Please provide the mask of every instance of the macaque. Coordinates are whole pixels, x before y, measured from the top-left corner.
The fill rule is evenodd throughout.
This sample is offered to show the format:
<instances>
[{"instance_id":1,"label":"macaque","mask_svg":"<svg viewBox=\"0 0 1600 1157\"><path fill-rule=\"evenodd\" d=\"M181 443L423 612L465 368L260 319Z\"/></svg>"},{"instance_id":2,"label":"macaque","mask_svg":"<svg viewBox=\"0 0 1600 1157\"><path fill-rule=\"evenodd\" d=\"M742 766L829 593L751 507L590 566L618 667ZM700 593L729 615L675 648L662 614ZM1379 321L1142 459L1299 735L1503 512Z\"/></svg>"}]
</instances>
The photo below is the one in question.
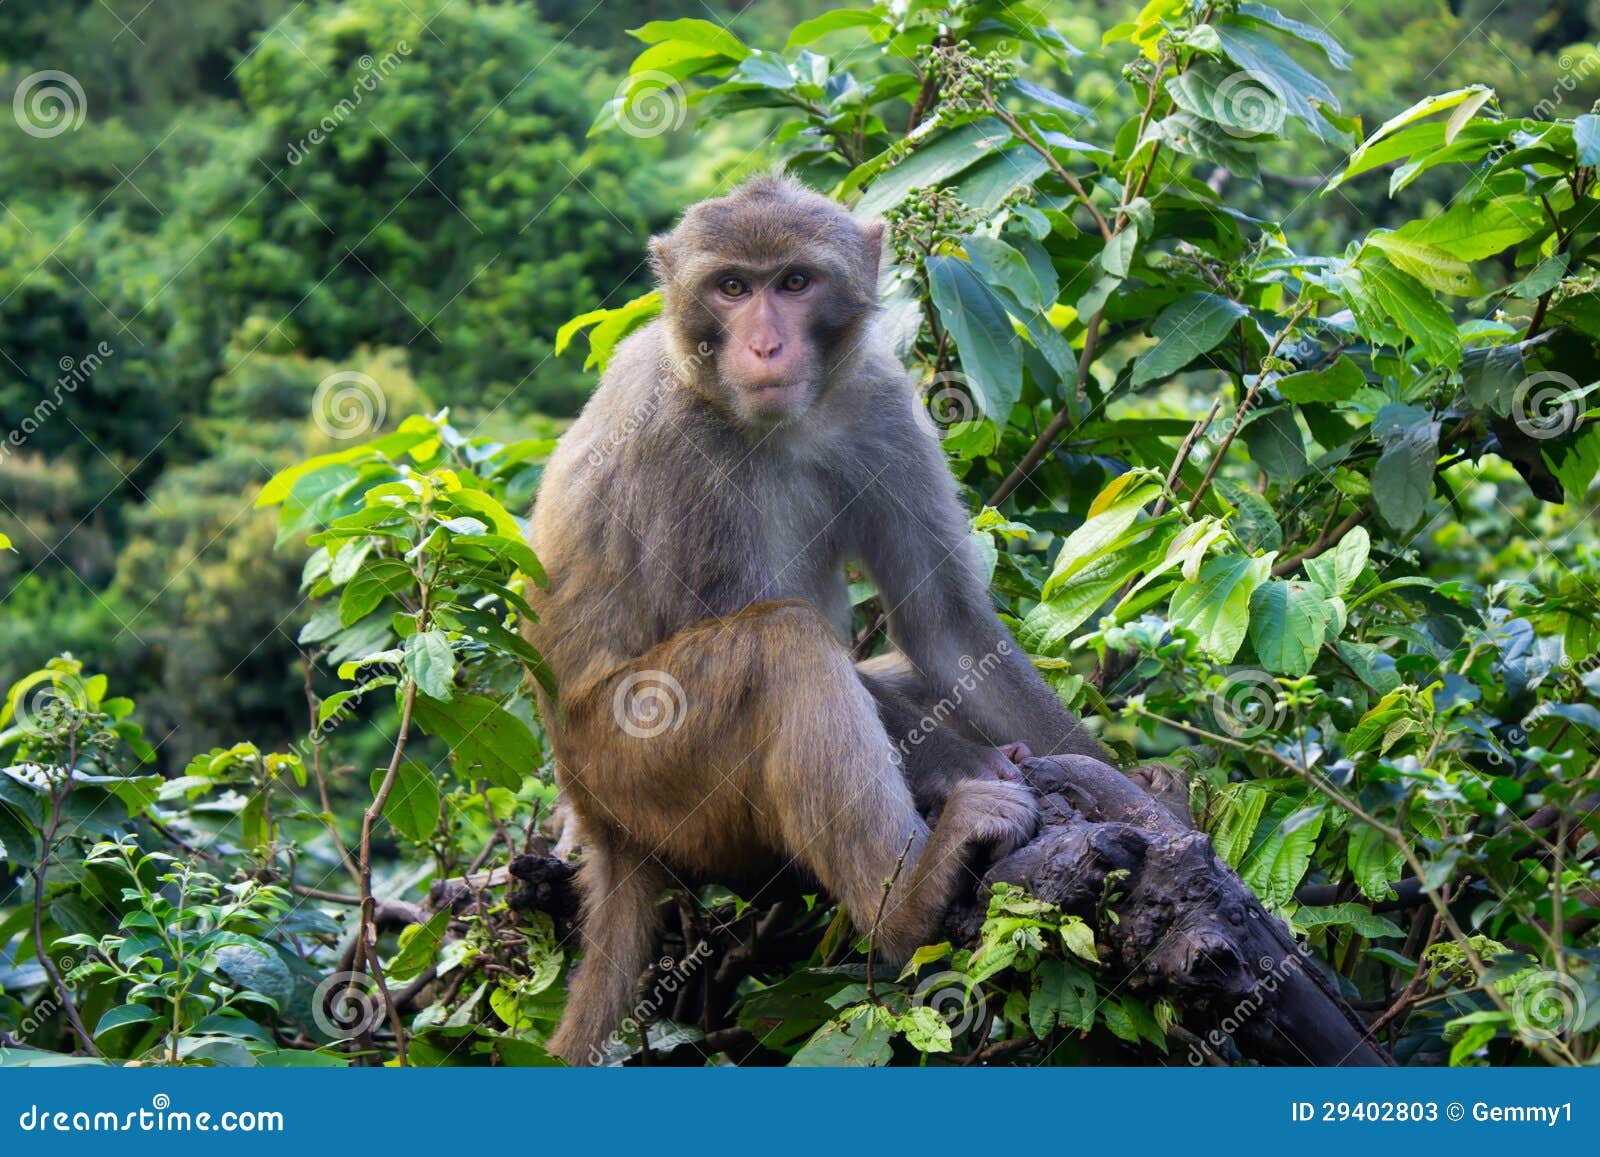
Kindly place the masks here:
<instances>
[{"instance_id":1,"label":"macaque","mask_svg":"<svg viewBox=\"0 0 1600 1157\"><path fill-rule=\"evenodd\" d=\"M1105 753L1051 692L997 617L971 542L969 524L931 422L875 320L883 225L859 223L835 203L775 175L691 207L674 230L650 243L664 303L660 317L620 344L585 410L561 441L542 478L529 538L550 576L528 634L555 672L560 702L542 702L561 786L582 840L583 958L550 1051L572 1063L590 1063L626 1013L655 943L658 896L672 882L715 880L758 890L789 864L815 876L888 960L902 960L935 935L972 849L985 844L1002 853L1026 841L1037 826L1036 802L1011 761L1022 754ZM892 651L856 665L846 648L851 612L844 567L856 563L881 594Z\"/></svg>"}]
</instances>

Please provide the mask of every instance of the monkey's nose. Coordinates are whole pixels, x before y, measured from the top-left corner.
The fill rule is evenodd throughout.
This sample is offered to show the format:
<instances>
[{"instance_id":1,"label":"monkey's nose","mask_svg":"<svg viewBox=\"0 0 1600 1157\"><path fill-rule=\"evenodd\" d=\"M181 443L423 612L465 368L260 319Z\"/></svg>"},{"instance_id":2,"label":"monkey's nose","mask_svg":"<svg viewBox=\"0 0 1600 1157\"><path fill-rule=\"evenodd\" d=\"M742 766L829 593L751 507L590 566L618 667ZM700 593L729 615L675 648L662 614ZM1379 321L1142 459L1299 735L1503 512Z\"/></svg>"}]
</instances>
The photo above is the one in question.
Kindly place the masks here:
<instances>
[{"instance_id":1,"label":"monkey's nose","mask_svg":"<svg viewBox=\"0 0 1600 1157\"><path fill-rule=\"evenodd\" d=\"M749 347L751 351L759 360L770 360L778 356L783 348L783 343L777 339L770 342L756 343L750 343Z\"/></svg>"}]
</instances>

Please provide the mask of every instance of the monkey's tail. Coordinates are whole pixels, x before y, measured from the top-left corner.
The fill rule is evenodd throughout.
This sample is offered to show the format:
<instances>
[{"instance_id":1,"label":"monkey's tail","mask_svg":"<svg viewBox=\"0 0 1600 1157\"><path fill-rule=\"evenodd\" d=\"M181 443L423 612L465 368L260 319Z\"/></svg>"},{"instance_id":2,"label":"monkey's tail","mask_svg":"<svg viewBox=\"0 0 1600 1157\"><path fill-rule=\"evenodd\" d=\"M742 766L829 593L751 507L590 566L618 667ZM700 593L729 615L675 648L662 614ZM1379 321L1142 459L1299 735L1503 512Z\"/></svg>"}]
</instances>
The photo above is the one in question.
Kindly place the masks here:
<instances>
[{"instance_id":1,"label":"monkey's tail","mask_svg":"<svg viewBox=\"0 0 1600 1157\"><path fill-rule=\"evenodd\" d=\"M658 899L666 883L664 871L651 860L622 856L591 846L577 878L584 900L582 934L584 957L571 982L565 1014L547 1046L550 1053L573 1065L602 1064L608 1036L617 1035L624 1020L632 1016L637 984L653 953L659 924Z\"/></svg>"}]
</instances>

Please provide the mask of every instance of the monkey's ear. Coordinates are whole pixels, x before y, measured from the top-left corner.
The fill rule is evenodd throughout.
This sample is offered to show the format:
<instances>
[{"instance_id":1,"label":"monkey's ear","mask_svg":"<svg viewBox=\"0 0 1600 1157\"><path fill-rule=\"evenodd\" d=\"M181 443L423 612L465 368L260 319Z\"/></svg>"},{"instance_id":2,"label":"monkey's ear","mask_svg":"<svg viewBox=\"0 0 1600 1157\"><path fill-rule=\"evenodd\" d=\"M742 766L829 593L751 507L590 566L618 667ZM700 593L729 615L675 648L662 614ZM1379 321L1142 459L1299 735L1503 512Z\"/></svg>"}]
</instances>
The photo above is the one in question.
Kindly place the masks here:
<instances>
[{"instance_id":1,"label":"monkey's ear","mask_svg":"<svg viewBox=\"0 0 1600 1157\"><path fill-rule=\"evenodd\" d=\"M649 243L649 253L652 270L660 281L665 282L670 278L672 266L672 252L670 235L663 234L652 237Z\"/></svg>"},{"instance_id":2,"label":"monkey's ear","mask_svg":"<svg viewBox=\"0 0 1600 1157\"><path fill-rule=\"evenodd\" d=\"M861 228L863 244L867 262L867 270L871 284L876 285L882 258L883 241L885 228L883 221L874 221Z\"/></svg>"}]
</instances>

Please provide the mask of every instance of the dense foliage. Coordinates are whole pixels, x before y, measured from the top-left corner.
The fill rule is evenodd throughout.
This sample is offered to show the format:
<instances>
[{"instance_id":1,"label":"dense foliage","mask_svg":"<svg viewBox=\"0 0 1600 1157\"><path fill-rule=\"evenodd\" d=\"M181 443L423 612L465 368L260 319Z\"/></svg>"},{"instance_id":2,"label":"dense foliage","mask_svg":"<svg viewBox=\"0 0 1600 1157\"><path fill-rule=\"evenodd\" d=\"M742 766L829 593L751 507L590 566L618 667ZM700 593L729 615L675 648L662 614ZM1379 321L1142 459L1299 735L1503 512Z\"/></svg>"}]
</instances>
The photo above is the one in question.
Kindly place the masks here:
<instances>
[{"instance_id":1,"label":"dense foliage","mask_svg":"<svg viewBox=\"0 0 1600 1157\"><path fill-rule=\"evenodd\" d=\"M1466 83L1360 119L1340 92L1388 95L1327 30L1255 2L1153 1L1079 50L1090 23L1025 4L912 2L819 13L765 40L698 17L644 23L626 82L602 84L590 162L600 166L692 112L702 141L764 140L802 178L891 227L883 306L969 500L997 599L1058 693L1130 761L1165 757L1187 777L1193 821L1334 974L1405 1063L1592 1063L1599 1052L1600 550L1591 524L1600 453L1596 198L1600 128L1570 67L1545 95ZM203 398L202 453L164 468L117 559L112 601L175 598L170 652L137 713L116 685L69 656L17 678L0 713L0 853L16 880L0 901L0 1023L8 1063L85 1058L272 1064L541 1062L571 953L556 919L515 909L483 875L539 842L554 799L528 686L544 669L514 629L540 571L518 528L557 426L539 417L475 427L542 355L518 317L446 300L496 250L485 292L499 299L530 278L573 323L538 339L598 362L656 307L650 294L595 309L589 277L638 250L644 227L568 206L542 242L496 196L537 198L574 138L546 142L537 108L490 111L437 72L402 60L359 116L276 180L230 195L249 149L285 149L348 91L362 51L470 52L519 10L474 6L415 29L405 6L366 0L299 15L323 63L307 73L292 46L255 52L237 71L251 132L214 124L213 163L174 167L186 214L116 251L190 254L176 239L238 211L239 243L174 261L183 304L128 373L112 354L118 388ZM725 979L728 956L773 915L715 889L677 900L681 925L617 1054L682 1055L741 1028L773 1059L807 1063L1229 1059L1230 1043L1099 968L1091 927L1013 890L996 893L977 947L929 946L901 977L874 971L825 901L785 914L787 956ZM220 734L171 767L138 727L216 675L177 641L244 629L230 667L269 637L260 717L300 710L300 733ZM24 367L94 350L101 323L64 282L36 279L13 270L32 326L77 310L18 359ZM455 100L481 112L498 145L409 147ZM109 453L150 454L163 430L126 429L107 406L80 408ZM420 207L406 199L416 153L422 167L461 164ZM303 433L264 420L304 415L314 386L318 455L297 464ZM49 424L51 456L95 472L94 450ZM856 586L862 647L878 646L873 590ZM401 362L357 345L408 345L418 315L434 333ZM261 522L233 525L242 502L277 510L276 555ZM307 598L294 638L254 619ZM497 157L552 151L517 168L534 188L508 190ZM406 209L374 224L360 204L376 188ZM682 988L705 988L697 1025L674 1019ZM107 620L88 607L78 654L94 655ZM217 536L240 545L227 569L202 560ZM338 238L368 277L319 248ZM249 461L282 467L263 488ZM11 606L39 604L19 582Z\"/></svg>"}]
</instances>

